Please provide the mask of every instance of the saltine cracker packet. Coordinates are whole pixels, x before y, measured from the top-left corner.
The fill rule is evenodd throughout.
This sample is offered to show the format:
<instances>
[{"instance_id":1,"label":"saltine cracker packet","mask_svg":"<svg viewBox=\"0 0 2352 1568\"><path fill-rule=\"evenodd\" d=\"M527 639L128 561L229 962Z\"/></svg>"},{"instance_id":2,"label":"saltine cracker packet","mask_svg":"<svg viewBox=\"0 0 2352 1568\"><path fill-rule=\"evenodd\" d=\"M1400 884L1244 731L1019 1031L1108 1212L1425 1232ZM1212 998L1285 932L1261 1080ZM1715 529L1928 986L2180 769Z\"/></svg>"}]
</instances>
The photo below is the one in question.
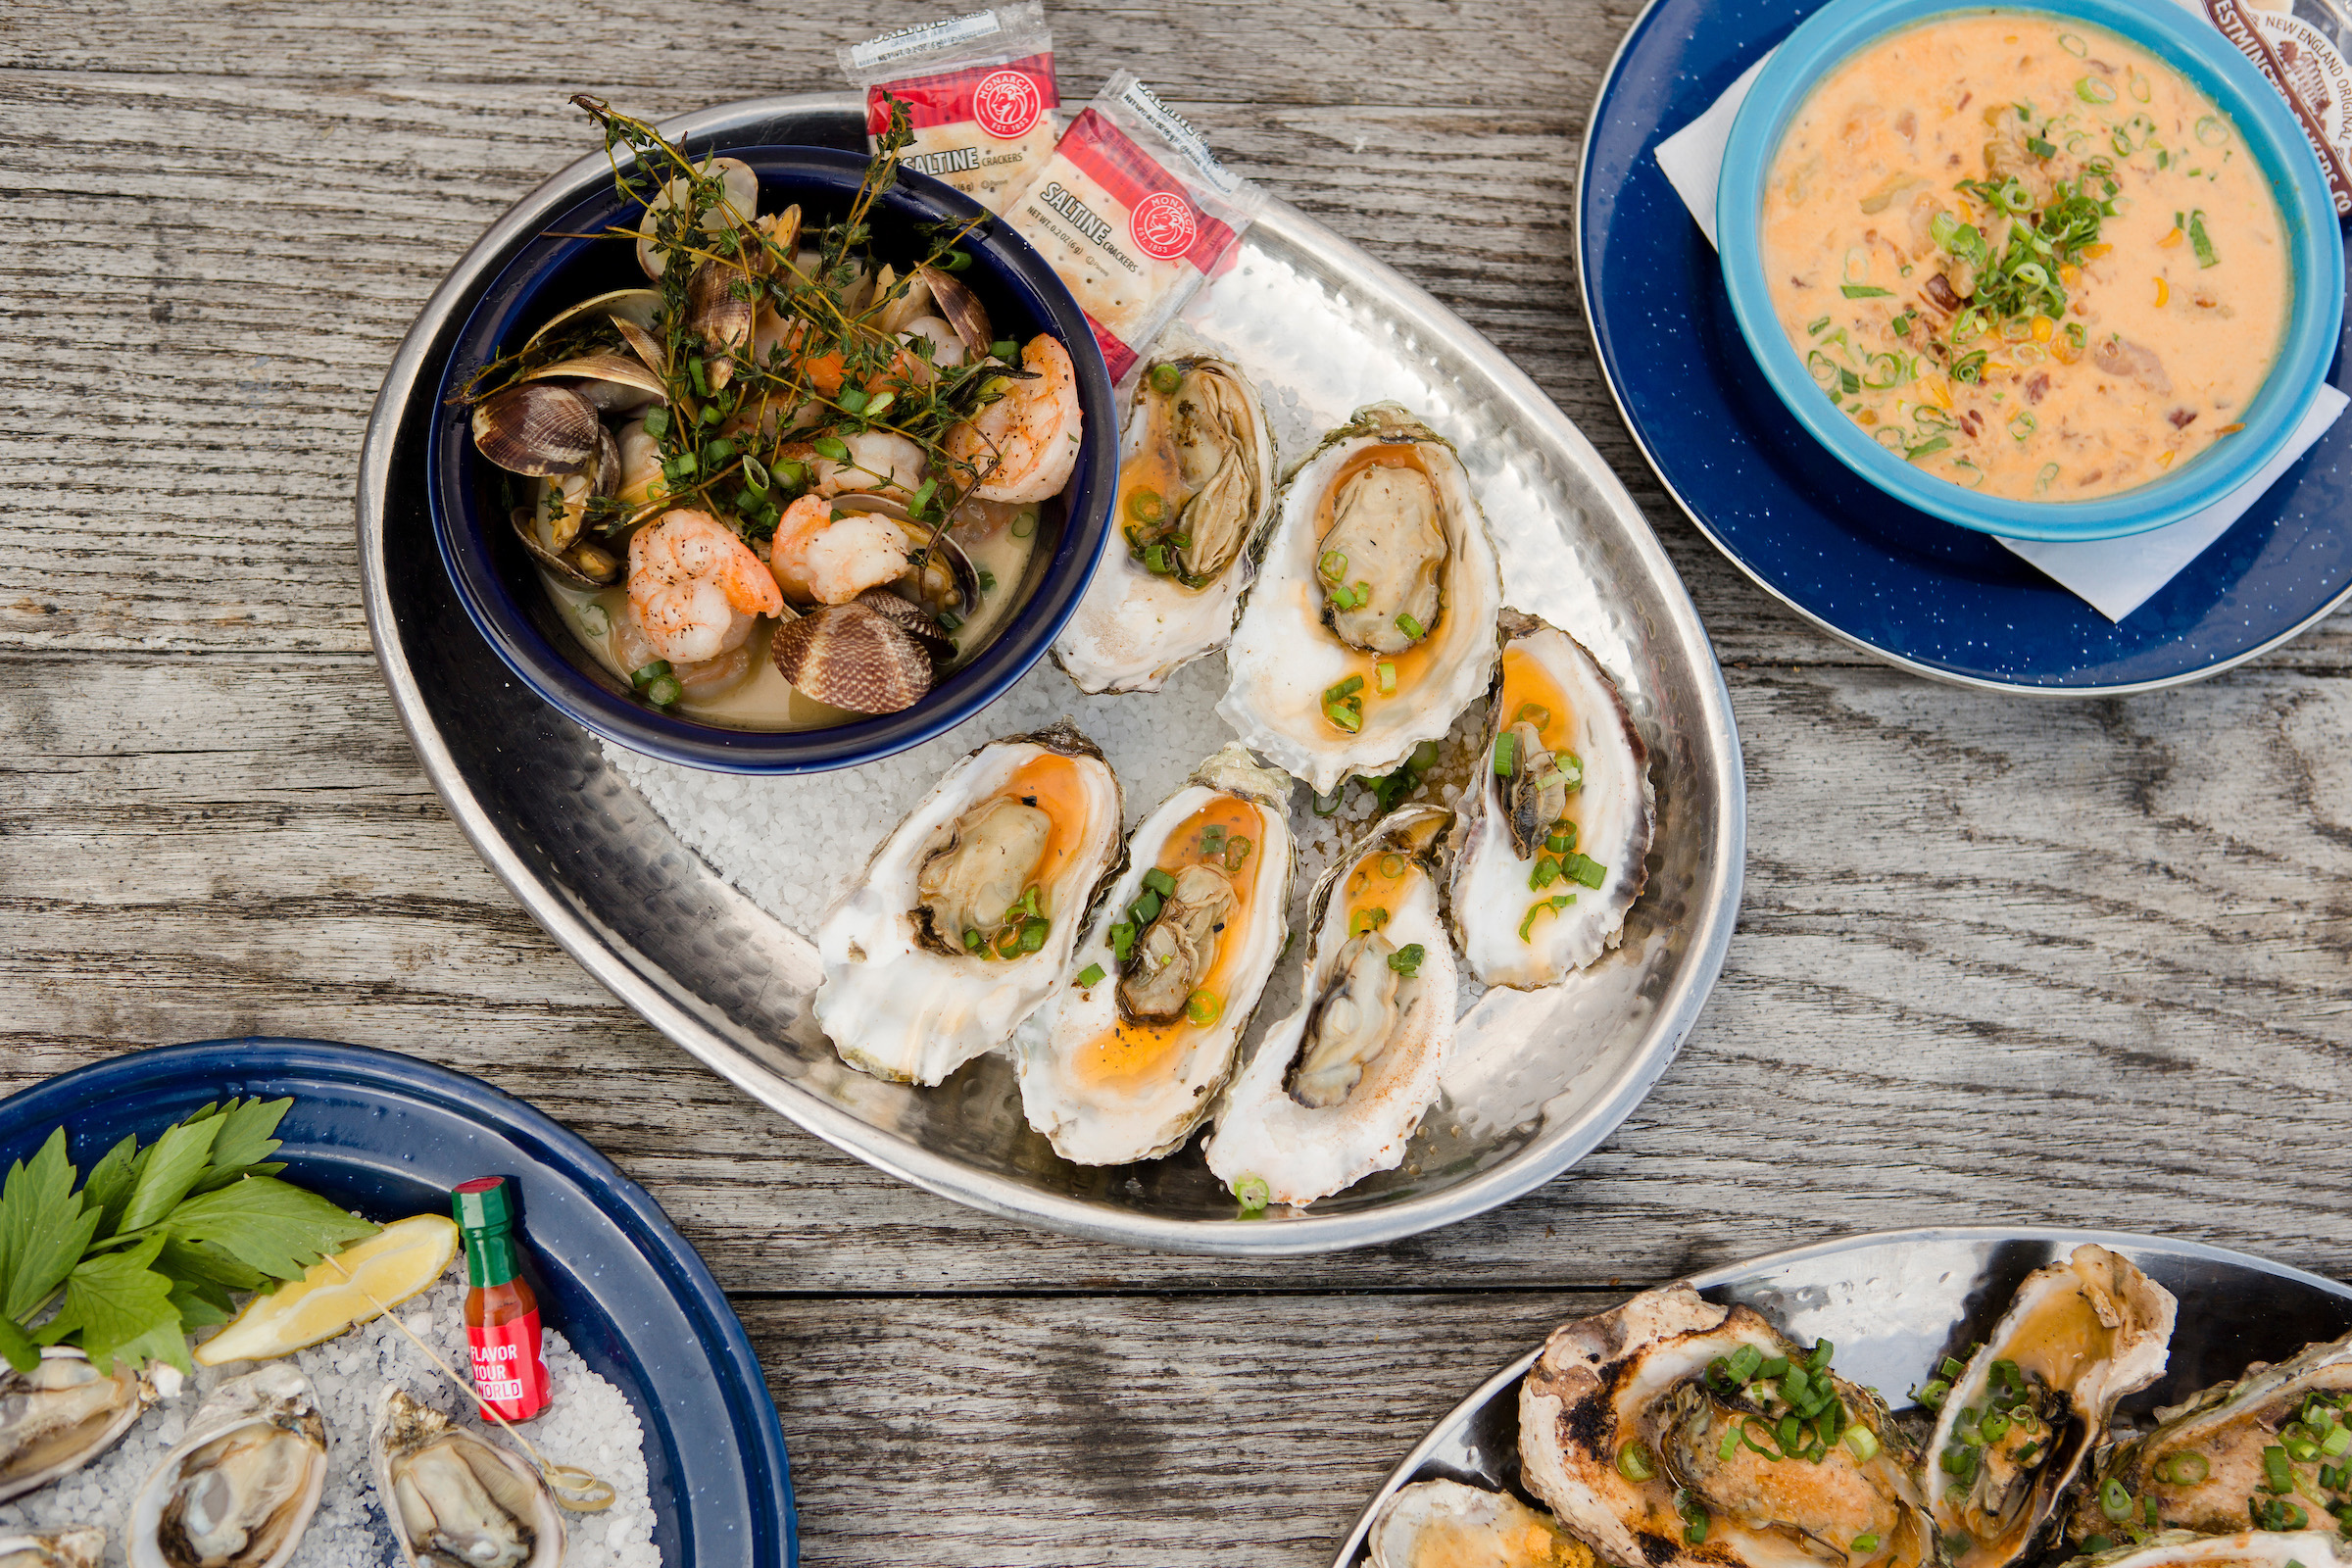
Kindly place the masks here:
<instances>
[{"instance_id":1,"label":"saltine cracker packet","mask_svg":"<svg viewBox=\"0 0 2352 1568\"><path fill-rule=\"evenodd\" d=\"M865 95L869 150L877 150L890 122L888 96L907 104L913 138L903 166L938 177L1001 215L1048 161L1056 139L1058 104L1051 38L1040 0L1027 0L881 35L838 52L843 71Z\"/></svg>"},{"instance_id":2,"label":"saltine cracker packet","mask_svg":"<svg viewBox=\"0 0 2352 1568\"><path fill-rule=\"evenodd\" d=\"M1116 74L1064 133L1044 170L1004 214L1005 220L1048 260L1084 309L1115 380L1124 378L1141 353L1233 251L1266 199L1254 185L1223 169L1199 133L1129 72Z\"/></svg>"}]
</instances>

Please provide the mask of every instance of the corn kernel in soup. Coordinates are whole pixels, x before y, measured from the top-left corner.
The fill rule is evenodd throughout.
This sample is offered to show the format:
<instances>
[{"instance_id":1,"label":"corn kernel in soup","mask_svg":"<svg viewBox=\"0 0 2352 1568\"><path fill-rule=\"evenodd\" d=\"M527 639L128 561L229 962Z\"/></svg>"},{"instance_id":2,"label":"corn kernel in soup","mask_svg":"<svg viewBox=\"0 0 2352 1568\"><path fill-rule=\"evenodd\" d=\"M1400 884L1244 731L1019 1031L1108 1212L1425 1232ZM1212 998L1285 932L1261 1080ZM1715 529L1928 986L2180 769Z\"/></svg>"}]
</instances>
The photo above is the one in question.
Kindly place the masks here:
<instances>
[{"instance_id":1,"label":"corn kernel in soup","mask_svg":"<svg viewBox=\"0 0 2352 1568\"><path fill-rule=\"evenodd\" d=\"M2276 358L2292 295L2282 218L2265 176L2229 116L2167 62L2112 33L2054 19L1999 12L1926 23L1877 41L1828 74L1799 111L1776 155L1761 211L1762 255L1777 315L1824 394L1887 449L1930 474L2003 498L2058 502L2104 497L2163 478L2234 431Z\"/></svg>"}]
</instances>

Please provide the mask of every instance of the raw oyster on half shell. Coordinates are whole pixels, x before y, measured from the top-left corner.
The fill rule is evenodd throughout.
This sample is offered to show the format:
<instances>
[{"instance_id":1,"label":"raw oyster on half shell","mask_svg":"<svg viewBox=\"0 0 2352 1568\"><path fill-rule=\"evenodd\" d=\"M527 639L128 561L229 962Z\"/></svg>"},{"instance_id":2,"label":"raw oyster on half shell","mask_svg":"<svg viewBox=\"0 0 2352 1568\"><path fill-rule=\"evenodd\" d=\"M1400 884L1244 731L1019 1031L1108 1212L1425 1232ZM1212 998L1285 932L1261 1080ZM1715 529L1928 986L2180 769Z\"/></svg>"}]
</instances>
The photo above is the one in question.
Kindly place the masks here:
<instances>
[{"instance_id":1,"label":"raw oyster on half shell","mask_svg":"<svg viewBox=\"0 0 2352 1568\"><path fill-rule=\"evenodd\" d=\"M105 1530L95 1527L77 1527L50 1534L0 1535L0 1568L100 1568L108 1537Z\"/></svg>"},{"instance_id":2,"label":"raw oyster on half shell","mask_svg":"<svg viewBox=\"0 0 2352 1568\"><path fill-rule=\"evenodd\" d=\"M1580 642L1538 618L1504 611L1500 623L1506 637L1490 708L1485 758L1467 801L1449 891L1454 935L1471 969L1488 985L1531 989L1555 983L1618 944L1626 916L1646 881L1646 858L1655 830L1655 797L1644 745L1614 683Z\"/></svg>"},{"instance_id":3,"label":"raw oyster on half shell","mask_svg":"<svg viewBox=\"0 0 2352 1568\"><path fill-rule=\"evenodd\" d=\"M1523 1383L1519 1399L1523 1480L1566 1527L1608 1562L1676 1568L1920 1568L1937 1560L1934 1529L1910 1473L1910 1447L1877 1397L1827 1369L1825 1348L1797 1346L1747 1305L1718 1306L1682 1284L1639 1295L1619 1307L1555 1329Z\"/></svg>"},{"instance_id":4,"label":"raw oyster on half shell","mask_svg":"<svg viewBox=\"0 0 2352 1568\"><path fill-rule=\"evenodd\" d=\"M1453 447L1396 404L1361 408L1287 479L1267 551L1227 653L1229 684L1217 710L1249 746L1326 795L1349 774L1383 774L1402 762L1422 741L1437 741L1488 684L1496 665L1495 625L1501 607L1500 573L1486 522Z\"/></svg>"},{"instance_id":5,"label":"raw oyster on half shell","mask_svg":"<svg viewBox=\"0 0 2352 1568\"><path fill-rule=\"evenodd\" d=\"M1230 1188L1253 1178L1265 1185L1267 1201L1299 1206L1345 1189L1374 1172L1395 1168L1437 1092L1455 1033L1456 974L1444 919L1435 858L1452 813L1432 806L1406 806L1375 825L1369 837L1319 881L1309 902L1310 947L1299 1007L1268 1031L1226 1092L1204 1152L1210 1171Z\"/></svg>"},{"instance_id":6,"label":"raw oyster on half shell","mask_svg":"<svg viewBox=\"0 0 2352 1568\"><path fill-rule=\"evenodd\" d=\"M1123 811L1118 781L1097 747L1067 722L989 743L954 766L877 850L862 876L827 912L815 933L822 977L813 1011L846 1063L881 1078L933 1086L966 1062L1004 1044L1059 984L1091 898L1116 858Z\"/></svg>"},{"instance_id":7,"label":"raw oyster on half shell","mask_svg":"<svg viewBox=\"0 0 2352 1568\"><path fill-rule=\"evenodd\" d=\"M278 1568L291 1557L317 1509L327 1475L326 1435L312 1383L290 1363L276 1362L220 1385L191 1418L186 1435L158 1461L133 1499L125 1543L131 1568Z\"/></svg>"},{"instance_id":8,"label":"raw oyster on half shell","mask_svg":"<svg viewBox=\"0 0 2352 1568\"><path fill-rule=\"evenodd\" d=\"M1072 974L1039 1029L1025 1033L1015 1050L1024 1111L1063 1157L1081 1164L1116 1164L1159 1156L1181 1145L1205 1118L1232 1069L1236 1049L1286 942L1294 850L1287 817L1288 777L1256 765L1240 745L1230 745L1203 762L1191 779L1141 822L1128 840L1127 864L1096 908L1069 963Z\"/></svg>"},{"instance_id":9,"label":"raw oyster on half shell","mask_svg":"<svg viewBox=\"0 0 2352 1568\"><path fill-rule=\"evenodd\" d=\"M558 1503L537 1469L520 1454L455 1425L450 1418L394 1386L385 1389L369 1438L378 1495L409 1568L559 1568L565 1547L565 1532Z\"/></svg>"},{"instance_id":10,"label":"raw oyster on half shell","mask_svg":"<svg viewBox=\"0 0 2352 1568\"><path fill-rule=\"evenodd\" d=\"M1223 645L1230 636L1277 498L1274 438L1252 380L1229 361L1210 353L1180 353L1152 360L1140 374L1122 442L1118 513L1092 584L1052 651L1055 662L1087 693L1156 692L1179 666Z\"/></svg>"},{"instance_id":11,"label":"raw oyster on half shell","mask_svg":"<svg viewBox=\"0 0 2352 1568\"><path fill-rule=\"evenodd\" d=\"M2020 1285L2009 1309L1952 1381L1926 1449L1923 1479L1928 1503L1953 1568L2007 1568L2034 1547L2094 1447L2103 1441L2119 1399L2154 1382L2165 1370L2177 1307L2175 1298L2121 1254L2086 1243L2065 1259L2036 1270Z\"/></svg>"},{"instance_id":12,"label":"raw oyster on half shell","mask_svg":"<svg viewBox=\"0 0 2352 1568\"><path fill-rule=\"evenodd\" d=\"M152 1385L123 1369L109 1377L91 1364L81 1350L67 1347L44 1348L38 1365L28 1373L0 1368L0 1502L26 1494L75 1469L106 1451L125 1434L154 1396ZM176 1369L162 1368L176 1379Z\"/></svg>"},{"instance_id":13,"label":"raw oyster on half shell","mask_svg":"<svg viewBox=\"0 0 2352 1568\"><path fill-rule=\"evenodd\" d=\"M1372 1568L1595 1568L1592 1551L1564 1533L1553 1519L1510 1495L1440 1478L1406 1485L1385 1501L1366 1538Z\"/></svg>"}]
</instances>

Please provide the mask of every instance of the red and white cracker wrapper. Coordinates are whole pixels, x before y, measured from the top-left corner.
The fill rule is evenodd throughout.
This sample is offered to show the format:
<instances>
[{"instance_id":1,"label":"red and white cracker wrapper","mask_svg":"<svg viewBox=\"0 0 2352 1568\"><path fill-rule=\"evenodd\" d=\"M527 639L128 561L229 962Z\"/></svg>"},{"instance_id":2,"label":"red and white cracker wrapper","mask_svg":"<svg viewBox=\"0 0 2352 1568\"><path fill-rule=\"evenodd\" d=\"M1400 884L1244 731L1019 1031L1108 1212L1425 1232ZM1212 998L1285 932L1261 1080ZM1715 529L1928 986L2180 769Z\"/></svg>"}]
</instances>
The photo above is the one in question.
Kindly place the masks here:
<instances>
[{"instance_id":1,"label":"red and white cracker wrapper","mask_svg":"<svg viewBox=\"0 0 2352 1568\"><path fill-rule=\"evenodd\" d=\"M844 74L865 92L870 148L876 148L889 123L888 95L906 102L914 138L904 159L905 167L938 177L1001 214L1046 164L1056 139L1058 102L1050 35L1040 0L1027 1L893 32L839 51Z\"/></svg>"},{"instance_id":2,"label":"red and white cracker wrapper","mask_svg":"<svg viewBox=\"0 0 2352 1568\"><path fill-rule=\"evenodd\" d=\"M2352 215L2352 16L2335 0L2179 0L2185 8L2206 19L2265 74L2293 111L2328 178L2338 216Z\"/></svg>"},{"instance_id":3,"label":"red and white cracker wrapper","mask_svg":"<svg viewBox=\"0 0 2352 1568\"><path fill-rule=\"evenodd\" d=\"M1088 317L1115 379L1123 379L1142 352L1210 274L1229 262L1241 237L1266 199L1254 185L1223 169L1199 133L1129 73L1120 72L1075 120L1040 174L1004 216L1054 266Z\"/></svg>"}]
</instances>

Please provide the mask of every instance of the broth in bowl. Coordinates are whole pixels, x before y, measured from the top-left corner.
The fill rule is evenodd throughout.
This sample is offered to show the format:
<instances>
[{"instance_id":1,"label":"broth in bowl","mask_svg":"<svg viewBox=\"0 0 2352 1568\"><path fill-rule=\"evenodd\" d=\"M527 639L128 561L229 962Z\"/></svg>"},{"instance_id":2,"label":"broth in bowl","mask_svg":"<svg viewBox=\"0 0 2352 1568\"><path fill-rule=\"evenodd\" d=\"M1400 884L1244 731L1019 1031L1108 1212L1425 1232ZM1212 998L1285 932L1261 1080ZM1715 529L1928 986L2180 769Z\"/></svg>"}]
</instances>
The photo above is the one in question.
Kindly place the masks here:
<instances>
[{"instance_id":1,"label":"broth in bowl","mask_svg":"<svg viewBox=\"0 0 2352 1568\"><path fill-rule=\"evenodd\" d=\"M2011 500L2060 502L2110 496L2167 476L2232 432L2275 364L2294 297L2285 223L2263 171L2227 113L2156 54L2098 27L2019 12L1941 18L1881 38L1824 76L1792 121L1774 158L1761 206L1760 248L1776 316L1826 396L1889 451L1937 477Z\"/></svg>"}]
</instances>

